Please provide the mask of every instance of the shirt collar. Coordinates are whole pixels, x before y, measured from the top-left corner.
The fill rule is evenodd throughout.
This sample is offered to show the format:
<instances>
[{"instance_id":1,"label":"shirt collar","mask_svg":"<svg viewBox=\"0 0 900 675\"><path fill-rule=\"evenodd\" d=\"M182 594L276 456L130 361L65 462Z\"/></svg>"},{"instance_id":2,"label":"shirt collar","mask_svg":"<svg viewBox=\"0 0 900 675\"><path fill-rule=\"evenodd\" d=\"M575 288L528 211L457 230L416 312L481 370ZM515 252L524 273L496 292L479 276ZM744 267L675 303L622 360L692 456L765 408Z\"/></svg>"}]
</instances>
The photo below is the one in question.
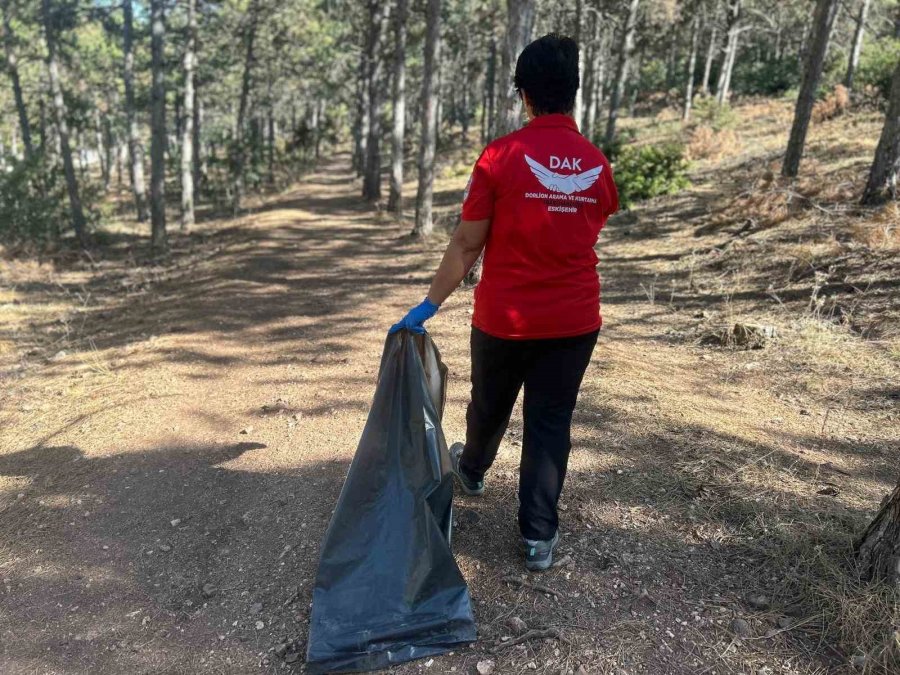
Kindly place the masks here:
<instances>
[{"instance_id":1,"label":"shirt collar","mask_svg":"<svg viewBox=\"0 0 900 675\"><path fill-rule=\"evenodd\" d=\"M547 114L537 116L530 121L527 126L536 128L543 127L562 127L570 129L577 132L579 131L578 126L574 118L569 115L563 114Z\"/></svg>"}]
</instances>

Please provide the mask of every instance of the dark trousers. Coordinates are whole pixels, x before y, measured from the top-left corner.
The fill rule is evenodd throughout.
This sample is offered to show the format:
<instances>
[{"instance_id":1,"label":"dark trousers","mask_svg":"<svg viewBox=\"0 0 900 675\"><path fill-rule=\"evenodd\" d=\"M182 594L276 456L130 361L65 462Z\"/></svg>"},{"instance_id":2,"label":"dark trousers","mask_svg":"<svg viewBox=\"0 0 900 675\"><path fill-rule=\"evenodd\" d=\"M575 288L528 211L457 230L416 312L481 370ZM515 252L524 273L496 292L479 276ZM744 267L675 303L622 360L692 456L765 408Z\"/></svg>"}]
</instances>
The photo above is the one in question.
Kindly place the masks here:
<instances>
[{"instance_id":1,"label":"dark trousers","mask_svg":"<svg viewBox=\"0 0 900 675\"><path fill-rule=\"evenodd\" d=\"M598 337L598 331L574 337L530 340L512 340L496 338L473 327L471 336L472 382L471 401L467 410L467 428L465 449L460 462L461 468L468 477L480 481L494 461L520 389L524 386L524 434L520 467L519 500L519 525L522 537L533 540L550 540L556 532L558 525L557 503L563 487L571 445L570 434L572 417L579 389Z\"/></svg>"}]
</instances>

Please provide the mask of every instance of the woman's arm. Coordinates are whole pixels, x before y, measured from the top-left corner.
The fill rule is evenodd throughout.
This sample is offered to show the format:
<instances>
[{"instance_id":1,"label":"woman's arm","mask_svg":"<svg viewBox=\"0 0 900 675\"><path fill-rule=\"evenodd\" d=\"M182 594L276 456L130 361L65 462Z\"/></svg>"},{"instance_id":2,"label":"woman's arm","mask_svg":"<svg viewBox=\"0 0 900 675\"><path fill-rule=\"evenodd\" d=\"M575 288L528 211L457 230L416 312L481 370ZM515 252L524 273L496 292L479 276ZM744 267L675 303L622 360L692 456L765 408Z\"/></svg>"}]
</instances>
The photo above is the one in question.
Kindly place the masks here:
<instances>
[{"instance_id":1,"label":"woman's arm","mask_svg":"<svg viewBox=\"0 0 900 675\"><path fill-rule=\"evenodd\" d=\"M425 333L423 324L437 312L439 307L454 291L474 264L482 250L487 237L490 225L490 219L474 221L461 221L448 245L438 269L434 276L426 299L407 313L401 321L393 325L389 332L394 333L404 328L416 333Z\"/></svg>"},{"instance_id":2,"label":"woman's arm","mask_svg":"<svg viewBox=\"0 0 900 675\"><path fill-rule=\"evenodd\" d=\"M474 264L483 249L490 228L490 219L474 221L461 221L454 234L445 252L442 260L433 278L427 297L429 301L439 306L446 300L459 285Z\"/></svg>"}]
</instances>

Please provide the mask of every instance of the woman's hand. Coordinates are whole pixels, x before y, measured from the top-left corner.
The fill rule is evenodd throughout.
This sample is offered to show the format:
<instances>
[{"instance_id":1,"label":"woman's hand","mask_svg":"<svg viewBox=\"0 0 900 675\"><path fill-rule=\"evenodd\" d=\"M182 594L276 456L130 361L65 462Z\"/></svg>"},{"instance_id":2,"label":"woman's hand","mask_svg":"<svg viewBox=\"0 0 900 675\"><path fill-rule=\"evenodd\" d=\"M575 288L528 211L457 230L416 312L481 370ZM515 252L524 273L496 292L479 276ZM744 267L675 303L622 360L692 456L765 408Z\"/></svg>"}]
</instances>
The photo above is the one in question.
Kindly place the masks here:
<instances>
[{"instance_id":1,"label":"woman's hand","mask_svg":"<svg viewBox=\"0 0 900 675\"><path fill-rule=\"evenodd\" d=\"M401 321L393 325L389 330L389 334L393 334L403 329L406 329L414 333L421 334L425 334L424 322L433 317L439 309L439 305L435 304L426 298L423 302L413 308L405 315Z\"/></svg>"}]
</instances>

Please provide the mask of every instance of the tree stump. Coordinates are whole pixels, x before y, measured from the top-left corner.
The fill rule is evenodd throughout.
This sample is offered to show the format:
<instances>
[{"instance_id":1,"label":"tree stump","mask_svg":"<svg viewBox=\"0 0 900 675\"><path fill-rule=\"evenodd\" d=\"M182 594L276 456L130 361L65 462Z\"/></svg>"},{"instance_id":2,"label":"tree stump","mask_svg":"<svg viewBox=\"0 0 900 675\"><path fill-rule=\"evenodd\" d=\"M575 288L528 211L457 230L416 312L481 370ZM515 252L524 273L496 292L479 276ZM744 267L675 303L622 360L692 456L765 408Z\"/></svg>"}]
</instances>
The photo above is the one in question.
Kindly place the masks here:
<instances>
[{"instance_id":1,"label":"tree stump","mask_svg":"<svg viewBox=\"0 0 900 675\"><path fill-rule=\"evenodd\" d=\"M900 482L897 486L886 498L876 516L857 542L854 547L857 559L865 577L870 580L880 580L893 584L900 584Z\"/></svg>"}]
</instances>

